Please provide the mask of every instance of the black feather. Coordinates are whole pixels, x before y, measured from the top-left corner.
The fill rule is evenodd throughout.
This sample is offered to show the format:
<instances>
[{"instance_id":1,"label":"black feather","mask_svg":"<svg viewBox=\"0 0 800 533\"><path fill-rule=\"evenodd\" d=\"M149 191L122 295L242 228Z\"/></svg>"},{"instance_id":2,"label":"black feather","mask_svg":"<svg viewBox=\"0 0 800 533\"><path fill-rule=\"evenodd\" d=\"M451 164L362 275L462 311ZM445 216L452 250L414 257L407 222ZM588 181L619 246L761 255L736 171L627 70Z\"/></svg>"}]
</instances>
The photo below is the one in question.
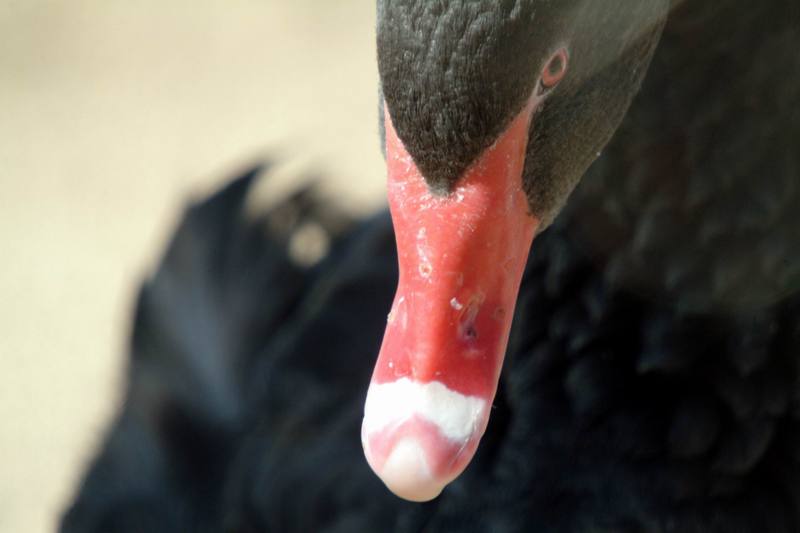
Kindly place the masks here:
<instances>
[{"instance_id":1,"label":"black feather","mask_svg":"<svg viewBox=\"0 0 800 533\"><path fill-rule=\"evenodd\" d=\"M187 212L156 275L144 285L137 307L125 404L62 523L64 533L124 531L506 532L793 533L800 531L800 164L800 8L788 1L742 4L736 1L686 2L676 4L650 73L618 134L586 176L558 221L536 239L522 284L504 370L487 432L470 468L437 499L425 504L405 503L390 495L364 462L358 435L364 397L396 281L396 259L390 221L384 213L333 236L331 252L314 267L295 266L286 247L291 230L330 207L306 194L294 222L270 232L268 219L245 218L242 203L253 177L246 177Z\"/></svg>"}]
</instances>

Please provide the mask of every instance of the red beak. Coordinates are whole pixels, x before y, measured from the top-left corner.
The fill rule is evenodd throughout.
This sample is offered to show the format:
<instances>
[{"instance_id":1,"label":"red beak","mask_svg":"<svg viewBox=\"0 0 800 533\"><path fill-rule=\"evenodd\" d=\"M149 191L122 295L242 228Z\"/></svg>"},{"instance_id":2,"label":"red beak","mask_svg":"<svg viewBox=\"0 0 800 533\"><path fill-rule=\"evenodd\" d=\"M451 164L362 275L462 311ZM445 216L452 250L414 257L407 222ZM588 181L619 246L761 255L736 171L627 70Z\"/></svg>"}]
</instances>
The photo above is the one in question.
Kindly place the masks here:
<instances>
[{"instance_id":1,"label":"red beak","mask_svg":"<svg viewBox=\"0 0 800 533\"><path fill-rule=\"evenodd\" d=\"M432 194L385 112L389 204L396 234L400 272L399 283L366 401L361 439L369 465L397 496L416 501L431 500L466 468L486 427L501 370L520 282L538 222L529 212L527 199L521 187L531 114L537 103L535 97L511 122L493 145L486 149L457 182L456 188L445 197Z\"/></svg>"}]
</instances>

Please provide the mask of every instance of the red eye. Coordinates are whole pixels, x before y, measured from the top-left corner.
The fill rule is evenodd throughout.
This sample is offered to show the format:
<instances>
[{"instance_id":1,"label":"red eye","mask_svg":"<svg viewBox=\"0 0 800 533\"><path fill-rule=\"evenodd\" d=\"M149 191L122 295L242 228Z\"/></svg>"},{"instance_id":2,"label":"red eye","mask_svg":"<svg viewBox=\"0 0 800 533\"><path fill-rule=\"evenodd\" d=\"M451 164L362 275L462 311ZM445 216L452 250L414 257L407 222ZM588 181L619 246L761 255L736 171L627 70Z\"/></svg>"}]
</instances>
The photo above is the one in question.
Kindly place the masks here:
<instances>
[{"instance_id":1,"label":"red eye","mask_svg":"<svg viewBox=\"0 0 800 533\"><path fill-rule=\"evenodd\" d=\"M564 76L567 70L568 56L566 48L560 48L553 54L543 69L541 76L541 84L546 89L550 89L559 83Z\"/></svg>"}]
</instances>

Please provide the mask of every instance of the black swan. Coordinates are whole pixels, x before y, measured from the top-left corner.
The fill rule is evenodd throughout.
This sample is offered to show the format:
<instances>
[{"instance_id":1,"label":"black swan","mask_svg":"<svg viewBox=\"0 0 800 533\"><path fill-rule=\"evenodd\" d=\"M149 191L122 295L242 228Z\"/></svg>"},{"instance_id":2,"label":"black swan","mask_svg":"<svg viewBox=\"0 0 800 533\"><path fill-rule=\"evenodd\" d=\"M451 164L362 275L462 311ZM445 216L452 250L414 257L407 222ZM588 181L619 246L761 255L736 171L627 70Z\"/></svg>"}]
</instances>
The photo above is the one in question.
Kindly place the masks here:
<instances>
[{"instance_id":1,"label":"black swan","mask_svg":"<svg viewBox=\"0 0 800 533\"><path fill-rule=\"evenodd\" d=\"M697 532L800 532L800 275L800 7L790 2L620 0L614 2L378 0L378 51L390 196L400 255L388 213L354 224L308 189L258 217L245 208L253 182L268 178L269 169L254 169L187 212L156 273L141 290L134 319L125 403L61 524L62 532L287 531ZM300 266L287 243L308 224L329 228L330 252L314 265ZM422 503L407 502L390 493L366 465L360 434L370 463L392 490Z\"/></svg>"}]
</instances>

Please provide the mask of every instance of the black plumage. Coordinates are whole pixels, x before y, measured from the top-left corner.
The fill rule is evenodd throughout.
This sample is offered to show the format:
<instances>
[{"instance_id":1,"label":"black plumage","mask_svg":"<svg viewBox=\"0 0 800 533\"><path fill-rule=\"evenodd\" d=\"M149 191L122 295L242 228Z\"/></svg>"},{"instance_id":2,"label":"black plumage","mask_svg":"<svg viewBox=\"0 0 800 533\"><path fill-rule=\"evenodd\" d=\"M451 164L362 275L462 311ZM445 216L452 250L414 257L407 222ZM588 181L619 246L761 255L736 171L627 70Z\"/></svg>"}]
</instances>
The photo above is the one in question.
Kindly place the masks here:
<instances>
[{"instance_id":1,"label":"black plumage","mask_svg":"<svg viewBox=\"0 0 800 533\"><path fill-rule=\"evenodd\" d=\"M399 531L775 533L800 531L800 156L800 55L800 9L788 1L744 5L732 0L706 3L689 0L675 4L642 89L612 142L593 165L555 223L535 241L522 284L505 365L490 424L472 465L438 499L421 505L404 502L389 494L364 462L358 435L364 396L396 281L396 259L390 221L385 214L331 234L331 252L313 267L298 267L287 250L289 235L305 221L321 218L331 228L331 206L305 193L260 218L246 217L243 205L255 174L247 175L187 212L156 274L144 285L136 309L125 405L62 523L62 532L153 531Z\"/></svg>"}]
</instances>

